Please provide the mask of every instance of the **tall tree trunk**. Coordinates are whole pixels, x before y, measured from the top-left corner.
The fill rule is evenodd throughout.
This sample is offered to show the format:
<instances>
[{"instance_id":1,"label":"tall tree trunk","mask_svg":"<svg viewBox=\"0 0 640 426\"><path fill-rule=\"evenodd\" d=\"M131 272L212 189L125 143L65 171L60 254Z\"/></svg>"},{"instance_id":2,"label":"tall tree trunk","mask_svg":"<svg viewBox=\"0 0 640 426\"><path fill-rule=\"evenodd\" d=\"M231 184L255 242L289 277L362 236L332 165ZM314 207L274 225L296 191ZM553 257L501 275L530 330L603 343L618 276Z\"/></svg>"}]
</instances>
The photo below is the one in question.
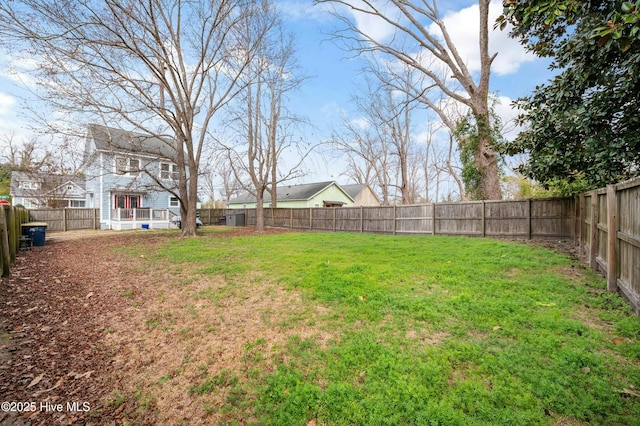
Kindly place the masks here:
<instances>
[{"instance_id":1,"label":"tall tree trunk","mask_svg":"<svg viewBox=\"0 0 640 426\"><path fill-rule=\"evenodd\" d=\"M480 189L482 192L482 199L491 200L502 200L502 191L500 181L500 177L498 161L498 157L492 147L493 141L488 137L480 132L478 136L479 140L479 145L478 152L475 153L475 160L478 170L481 174Z\"/></svg>"},{"instance_id":2,"label":"tall tree trunk","mask_svg":"<svg viewBox=\"0 0 640 426\"><path fill-rule=\"evenodd\" d=\"M264 213L264 189L260 189L256 191L256 232L262 232L265 230Z\"/></svg>"}]
</instances>

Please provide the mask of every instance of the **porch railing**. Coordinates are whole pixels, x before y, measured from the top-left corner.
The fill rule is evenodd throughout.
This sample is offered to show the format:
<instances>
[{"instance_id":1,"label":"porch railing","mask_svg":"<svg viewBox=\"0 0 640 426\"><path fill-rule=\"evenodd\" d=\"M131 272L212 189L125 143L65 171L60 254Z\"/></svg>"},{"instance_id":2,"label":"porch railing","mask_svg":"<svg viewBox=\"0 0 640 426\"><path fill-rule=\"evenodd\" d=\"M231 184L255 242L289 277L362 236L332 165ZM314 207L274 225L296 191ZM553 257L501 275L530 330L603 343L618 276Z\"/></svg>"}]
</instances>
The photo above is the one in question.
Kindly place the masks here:
<instances>
[{"instance_id":1,"label":"porch railing","mask_svg":"<svg viewBox=\"0 0 640 426\"><path fill-rule=\"evenodd\" d=\"M114 221L169 221L169 210L165 209L150 209L146 208L128 209L118 208L112 210L112 214L111 219Z\"/></svg>"}]
</instances>

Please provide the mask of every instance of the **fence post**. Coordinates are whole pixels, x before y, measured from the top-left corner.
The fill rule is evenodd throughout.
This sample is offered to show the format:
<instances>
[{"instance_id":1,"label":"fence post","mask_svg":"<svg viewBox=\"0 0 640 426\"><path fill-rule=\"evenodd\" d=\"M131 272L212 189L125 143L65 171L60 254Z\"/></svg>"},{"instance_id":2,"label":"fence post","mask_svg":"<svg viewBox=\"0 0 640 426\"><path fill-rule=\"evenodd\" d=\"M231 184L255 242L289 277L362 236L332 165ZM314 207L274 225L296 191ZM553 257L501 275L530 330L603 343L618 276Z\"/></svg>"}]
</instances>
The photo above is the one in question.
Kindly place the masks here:
<instances>
[{"instance_id":1,"label":"fence post","mask_svg":"<svg viewBox=\"0 0 640 426\"><path fill-rule=\"evenodd\" d=\"M397 229L397 206L398 205L394 204L393 209L393 235L396 235Z\"/></svg>"},{"instance_id":2,"label":"fence post","mask_svg":"<svg viewBox=\"0 0 640 426\"><path fill-rule=\"evenodd\" d=\"M589 258L589 265L592 270L597 270L597 235L598 213L598 196L597 191L593 190L591 197L591 218L590 229Z\"/></svg>"},{"instance_id":3,"label":"fence post","mask_svg":"<svg viewBox=\"0 0 640 426\"><path fill-rule=\"evenodd\" d=\"M434 199L434 203L432 205L432 235L436 235L436 204Z\"/></svg>"},{"instance_id":4,"label":"fence post","mask_svg":"<svg viewBox=\"0 0 640 426\"><path fill-rule=\"evenodd\" d=\"M67 210L68 209L64 208L62 210L62 221L63 227L62 231L65 232L66 232L67 228Z\"/></svg>"},{"instance_id":5,"label":"fence post","mask_svg":"<svg viewBox=\"0 0 640 426\"><path fill-rule=\"evenodd\" d=\"M10 276L10 270L11 258L9 244L9 239L7 223L6 216L6 210L4 206L0 206L0 251L2 267L2 276L5 277Z\"/></svg>"},{"instance_id":6,"label":"fence post","mask_svg":"<svg viewBox=\"0 0 640 426\"><path fill-rule=\"evenodd\" d=\"M290 229L293 229L293 208L290 208Z\"/></svg>"},{"instance_id":7,"label":"fence post","mask_svg":"<svg viewBox=\"0 0 640 426\"><path fill-rule=\"evenodd\" d=\"M526 217L527 223L527 239L531 241L532 235L532 211L531 213L532 205L532 200L529 198L527 201L527 219Z\"/></svg>"},{"instance_id":8,"label":"fence post","mask_svg":"<svg viewBox=\"0 0 640 426\"><path fill-rule=\"evenodd\" d=\"M576 196L574 196L574 213L573 211L574 217L574 227L573 231L574 235L574 246L578 246L579 236L579 202L579 198L576 194Z\"/></svg>"},{"instance_id":9,"label":"fence post","mask_svg":"<svg viewBox=\"0 0 640 426\"><path fill-rule=\"evenodd\" d=\"M311 206L309 209L309 221L310 221L309 225L309 229L312 230L313 228L312 222L313 218L313 214L312 213L313 211Z\"/></svg>"},{"instance_id":10,"label":"fence post","mask_svg":"<svg viewBox=\"0 0 640 426\"><path fill-rule=\"evenodd\" d=\"M337 208L334 207L333 210L333 232L336 232L336 222Z\"/></svg>"},{"instance_id":11,"label":"fence post","mask_svg":"<svg viewBox=\"0 0 640 426\"><path fill-rule=\"evenodd\" d=\"M585 196L582 192L579 197L580 208L579 231L579 254L582 259L584 255L585 237L586 228L585 225Z\"/></svg>"},{"instance_id":12,"label":"fence post","mask_svg":"<svg viewBox=\"0 0 640 426\"><path fill-rule=\"evenodd\" d=\"M483 238L486 237L486 214L485 209L486 211L485 201L482 201L482 210L481 219L482 221L481 226L482 236Z\"/></svg>"},{"instance_id":13,"label":"fence post","mask_svg":"<svg viewBox=\"0 0 640 426\"><path fill-rule=\"evenodd\" d=\"M607 236L608 240L607 249L607 290L610 292L617 292L617 274L618 276L617 265L618 261L616 247L618 227L617 220L617 204L616 185L607 185Z\"/></svg>"}]
</instances>

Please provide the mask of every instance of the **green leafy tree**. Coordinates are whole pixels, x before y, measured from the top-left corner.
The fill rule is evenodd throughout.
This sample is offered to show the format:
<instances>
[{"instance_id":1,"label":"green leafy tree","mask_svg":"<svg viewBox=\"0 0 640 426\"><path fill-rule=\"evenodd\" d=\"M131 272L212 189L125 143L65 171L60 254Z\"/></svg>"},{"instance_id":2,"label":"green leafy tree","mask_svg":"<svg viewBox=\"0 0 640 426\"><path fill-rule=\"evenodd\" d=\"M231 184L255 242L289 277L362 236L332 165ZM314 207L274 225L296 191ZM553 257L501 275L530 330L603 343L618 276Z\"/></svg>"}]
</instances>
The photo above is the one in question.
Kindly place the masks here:
<instances>
[{"instance_id":1,"label":"green leafy tree","mask_svg":"<svg viewBox=\"0 0 640 426\"><path fill-rule=\"evenodd\" d=\"M10 188L11 174L12 170L10 165L5 163L0 163L0 195L4 196L8 196L10 192Z\"/></svg>"},{"instance_id":2,"label":"green leafy tree","mask_svg":"<svg viewBox=\"0 0 640 426\"><path fill-rule=\"evenodd\" d=\"M519 169L523 174L537 180L547 187L564 181L567 188L594 188L640 175L640 116L636 108L640 101L640 30L638 26L640 3L602 2L555 0L520 1L509 0L504 3L504 13L496 24L503 28L510 22L514 27L510 34L539 56L553 58L551 68L560 73L547 84L537 87L532 95L518 100L516 105L523 110L519 123L529 127L504 148L507 154L528 153L530 160Z\"/></svg>"}]
</instances>

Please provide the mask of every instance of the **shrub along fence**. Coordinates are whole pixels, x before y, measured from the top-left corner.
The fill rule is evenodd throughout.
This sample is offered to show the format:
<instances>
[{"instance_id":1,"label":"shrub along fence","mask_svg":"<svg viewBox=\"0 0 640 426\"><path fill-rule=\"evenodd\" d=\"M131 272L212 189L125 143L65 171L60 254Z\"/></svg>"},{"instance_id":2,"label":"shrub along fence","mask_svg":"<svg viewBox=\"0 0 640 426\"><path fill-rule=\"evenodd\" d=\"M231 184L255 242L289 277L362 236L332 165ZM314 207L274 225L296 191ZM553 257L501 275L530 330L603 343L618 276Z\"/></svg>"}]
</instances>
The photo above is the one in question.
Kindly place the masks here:
<instances>
[{"instance_id":1,"label":"shrub along fence","mask_svg":"<svg viewBox=\"0 0 640 426\"><path fill-rule=\"evenodd\" d=\"M20 243L19 238L21 234L21 225L29 221L29 212L25 209L21 207L7 206L0 206L0 276L5 277L10 275L10 265L15 261L17 252L18 252Z\"/></svg>"},{"instance_id":2,"label":"shrub along fence","mask_svg":"<svg viewBox=\"0 0 640 426\"><path fill-rule=\"evenodd\" d=\"M586 258L591 268L600 272L607 277L609 291L622 293L630 302L636 314L640 314L640 177L633 180L582 194L578 197L577 210L578 224L577 237L582 253Z\"/></svg>"}]
</instances>

